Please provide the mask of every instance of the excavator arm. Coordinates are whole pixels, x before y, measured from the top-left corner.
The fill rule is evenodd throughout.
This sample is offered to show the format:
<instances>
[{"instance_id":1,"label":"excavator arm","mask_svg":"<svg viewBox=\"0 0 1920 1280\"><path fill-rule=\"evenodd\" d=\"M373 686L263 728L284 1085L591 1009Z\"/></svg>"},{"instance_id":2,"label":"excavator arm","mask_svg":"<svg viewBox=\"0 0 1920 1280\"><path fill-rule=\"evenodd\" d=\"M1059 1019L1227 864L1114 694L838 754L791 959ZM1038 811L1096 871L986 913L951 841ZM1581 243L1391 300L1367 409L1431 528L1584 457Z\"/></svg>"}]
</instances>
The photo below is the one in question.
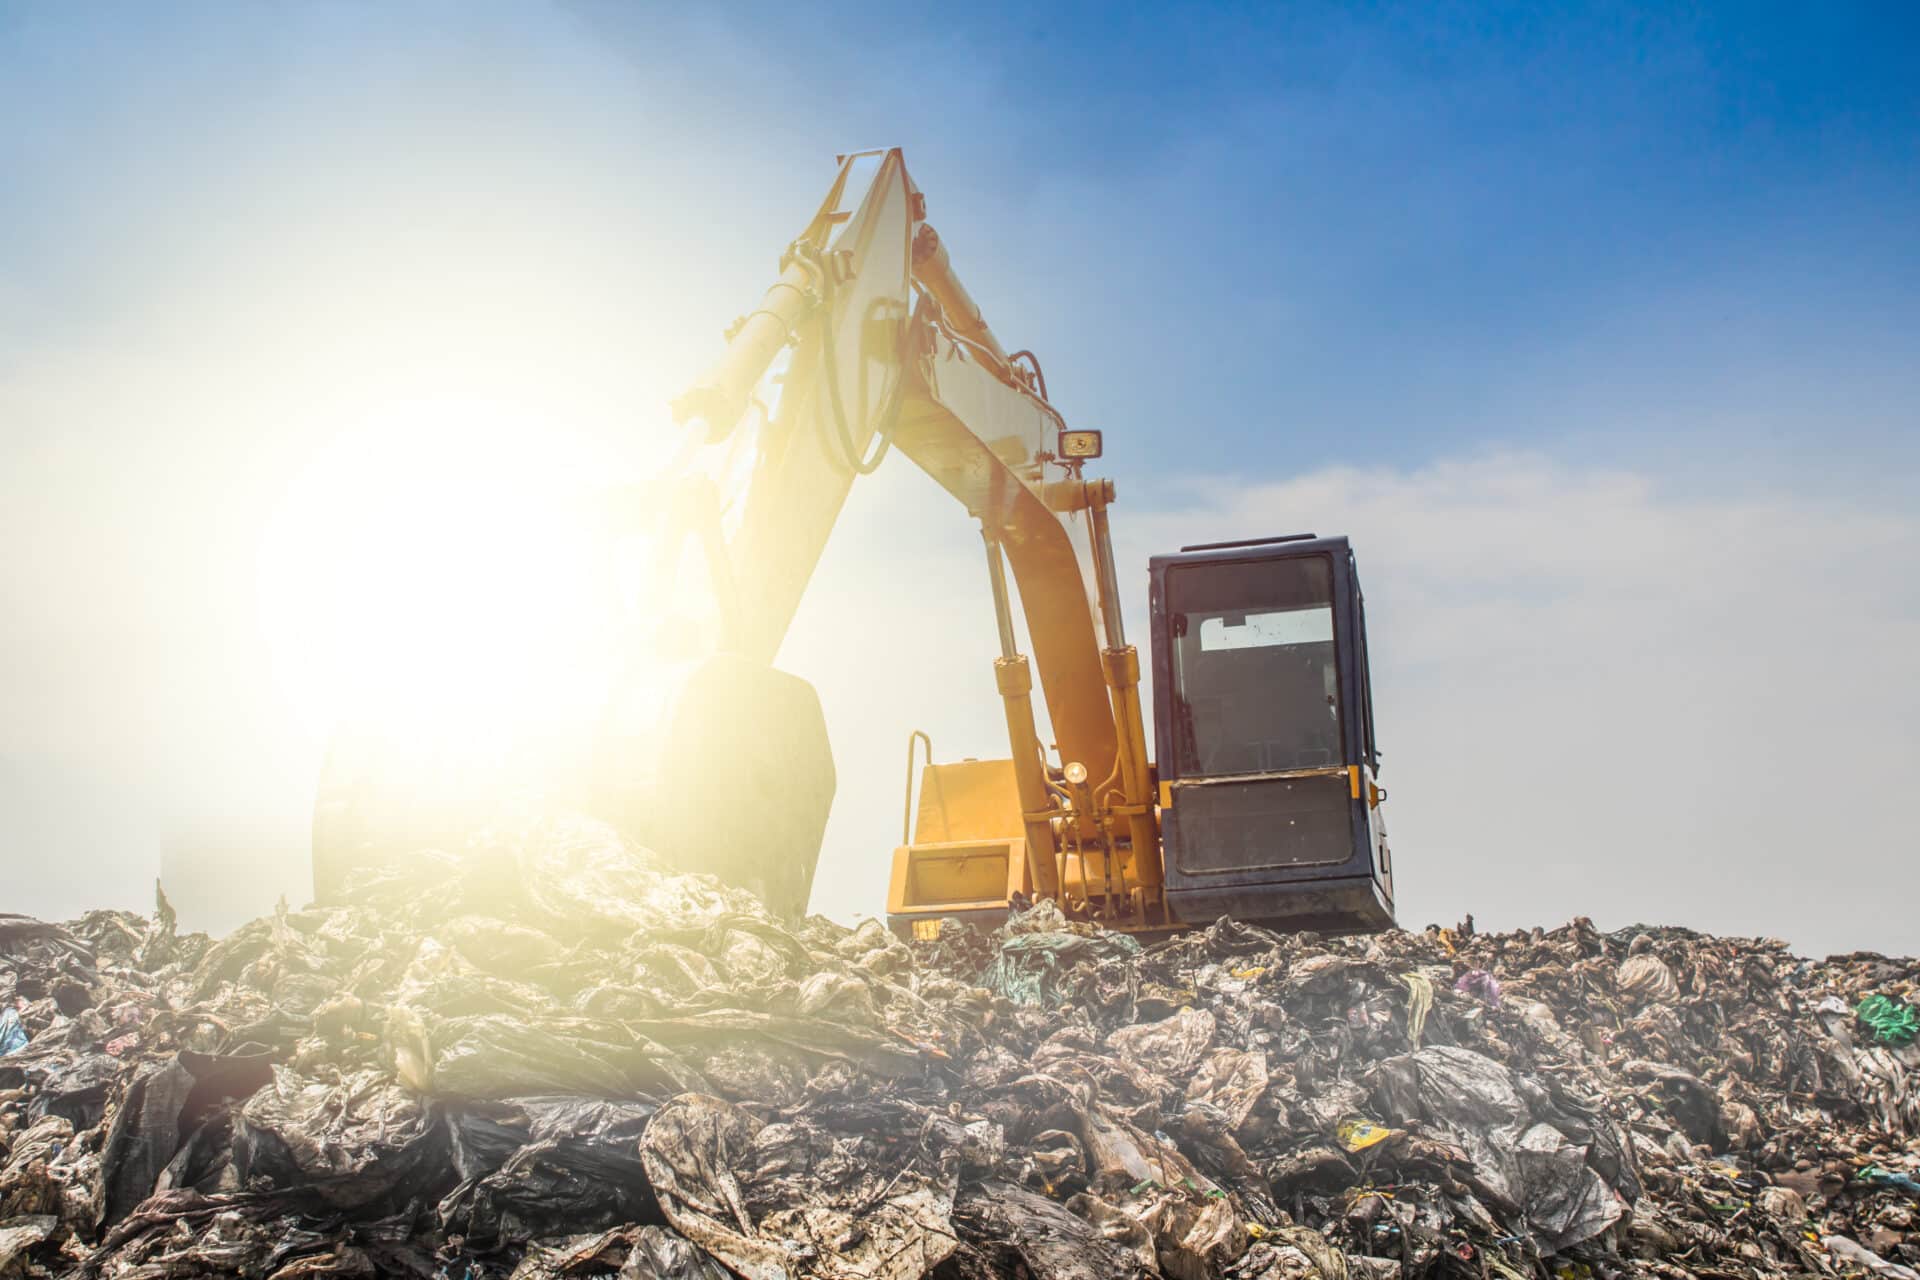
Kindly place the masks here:
<instances>
[{"instance_id":1,"label":"excavator arm","mask_svg":"<svg viewBox=\"0 0 1920 1280\"><path fill-rule=\"evenodd\" d=\"M979 833L963 829L1005 830L1009 813L1025 847L998 855L1012 863L1010 883L1049 895L1059 892L1065 846L1085 855L1076 867L1129 892L1131 909L1151 910L1158 866L1135 652L1124 644L1105 521L1112 484L1083 476L1084 461L1062 447L1095 439L1090 432L1073 436L1046 397L1037 367L1009 358L961 281L897 150L847 155L821 207L782 257L780 278L732 329L723 356L673 407L694 437L690 452L719 451L747 459L732 493L708 471L688 467L680 479L666 549L670 561L688 541L703 548L714 605L713 652L758 665L772 662L854 481L897 448L957 499L984 534L1001 648L995 676L1008 716L1012 789L999 788L974 810L990 813L940 842L962 845ZM1062 767L1050 768L1038 743L1030 700L1035 666ZM1011 566L1033 658L1018 653L1001 565Z\"/></svg>"}]
</instances>

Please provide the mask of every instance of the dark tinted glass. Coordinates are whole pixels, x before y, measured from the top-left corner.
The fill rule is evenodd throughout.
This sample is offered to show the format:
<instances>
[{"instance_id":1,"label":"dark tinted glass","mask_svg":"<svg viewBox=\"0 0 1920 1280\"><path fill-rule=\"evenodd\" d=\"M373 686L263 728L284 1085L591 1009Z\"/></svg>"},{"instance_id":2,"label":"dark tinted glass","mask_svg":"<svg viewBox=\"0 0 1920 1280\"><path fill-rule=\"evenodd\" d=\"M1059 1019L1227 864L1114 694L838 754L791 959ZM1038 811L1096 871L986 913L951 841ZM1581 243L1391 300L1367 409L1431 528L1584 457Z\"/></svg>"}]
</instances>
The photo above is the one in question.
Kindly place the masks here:
<instances>
[{"instance_id":1,"label":"dark tinted glass","mask_svg":"<svg viewBox=\"0 0 1920 1280\"><path fill-rule=\"evenodd\" d=\"M1169 572L1167 587L1172 660L1175 751L1179 777L1249 774L1331 766L1343 763L1330 561L1322 555L1285 559L1181 566Z\"/></svg>"}]
</instances>

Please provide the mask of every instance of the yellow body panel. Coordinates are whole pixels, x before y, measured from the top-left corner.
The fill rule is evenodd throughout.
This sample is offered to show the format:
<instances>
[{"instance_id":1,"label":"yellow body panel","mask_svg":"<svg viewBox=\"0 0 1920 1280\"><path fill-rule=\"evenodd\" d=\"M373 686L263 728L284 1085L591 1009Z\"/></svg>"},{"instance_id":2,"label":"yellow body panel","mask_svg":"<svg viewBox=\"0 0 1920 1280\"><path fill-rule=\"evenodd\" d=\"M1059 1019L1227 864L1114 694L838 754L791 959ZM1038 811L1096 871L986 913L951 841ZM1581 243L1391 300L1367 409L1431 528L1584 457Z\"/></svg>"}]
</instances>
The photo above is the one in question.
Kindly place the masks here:
<instances>
[{"instance_id":1,"label":"yellow body panel","mask_svg":"<svg viewBox=\"0 0 1920 1280\"><path fill-rule=\"evenodd\" d=\"M896 847L888 896L888 913L938 915L1003 907L1015 892L1033 894L1024 827L1012 759L930 764L923 769L911 845Z\"/></svg>"},{"instance_id":2,"label":"yellow body panel","mask_svg":"<svg viewBox=\"0 0 1920 1280\"><path fill-rule=\"evenodd\" d=\"M928 765L923 769L913 833L914 845L967 840L1020 838L1025 834L1012 759L990 759Z\"/></svg>"},{"instance_id":3,"label":"yellow body panel","mask_svg":"<svg viewBox=\"0 0 1920 1280\"><path fill-rule=\"evenodd\" d=\"M1017 836L1008 839L940 842L896 848L888 898L888 913L895 915L939 915L1004 908L1015 893L1032 894L1024 840Z\"/></svg>"}]
</instances>

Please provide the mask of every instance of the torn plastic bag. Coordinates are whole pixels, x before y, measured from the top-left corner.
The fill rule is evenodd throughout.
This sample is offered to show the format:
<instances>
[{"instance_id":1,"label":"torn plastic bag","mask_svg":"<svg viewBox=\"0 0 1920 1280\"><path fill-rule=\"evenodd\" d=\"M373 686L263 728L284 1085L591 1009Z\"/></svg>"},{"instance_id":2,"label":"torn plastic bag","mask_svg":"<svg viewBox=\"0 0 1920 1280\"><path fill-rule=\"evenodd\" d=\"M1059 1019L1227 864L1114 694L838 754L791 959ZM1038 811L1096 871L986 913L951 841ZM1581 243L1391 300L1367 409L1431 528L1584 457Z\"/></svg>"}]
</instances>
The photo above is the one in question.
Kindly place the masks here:
<instances>
[{"instance_id":1,"label":"torn plastic bag","mask_svg":"<svg viewBox=\"0 0 1920 1280\"><path fill-rule=\"evenodd\" d=\"M531 1141L530 1124L525 1115L511 1101L466 1103L448 1106L442 1114L448 1132L451 1160L461 1184L478 1181L499 1168L517 1151Z\"/></svg>"},{"instance_id":2,"label":"torn plastic bag","mask_svg":"<svg viewBox=\"0 0 1920 1280\"><path fill-rule=\"evenodd\" d=\"M848 974L823 969L807 977L800 983L795 1011L804 1018L821 1018L867 1026L877 1025L881 1020L871 989L866 981Z\"/></svg>"},{"instance_id":3,"label":"torn plastic bag","mask_svg":"<svg viewBox=\"0 0 1920 1280\"><path fill-rule=\"evenodd\" d=\"M1706 1083L1690 1073L1667 1065L1636 1059L1621 1065L1621 1074L1644 1087L1647 1095L1670 1116L1690 1141L1706 1144L1715 1151L1726 1151L1729 1141L1720 1098Z\"/></svg>"},{"instance_id":4,"label":"torn plastic bag","mask_svg":"<svg viewBox=\"0 0 1920 1280\"><path fill-rule=\"evenodd\" d=\"M1043 900L1028 911L1011 916L1002 930L998 951L981 979L983 985L1017 1003L1055 1007L1067 1000L1067 977L1078 965L1139 956L1141 947L1131 936L1070 923L1051 901Z\"/></svg>"},{"instance_id":5,"label":"torn plastic bag","mask_svg":"<svg viewBox=\"0 0 1920 1280\"><path fill-rule=\"evenodd\" d=\"M387 1032L397 1075L410 1089L429 1095L488 1100L549 1093L644 1100L668 1096L699 1081L672 1053L619 1023L594 1019L558 1017L528 1020L504 1013L436 1020L401 1005L389 1012Z\"/></svg>"},{"instance_id":6,"label":"torn plastic bag","mask_svg":"<svg viewBox=\"0 0 1920 1280\"><path fill-rule=\"evenodd\" d=\"M1029 1275L1035 1280L1140 1280L1153 1274L1136 1251L1106 1236L1098 1227L1054 1201L1011 1184L989 1181L963 1191L954 1205L952 1223L967 1246L967 1254L957 1260L959 1272L970 1277Z\"/></svg>"},{"instance_id":7,"label":"torn plastic bag","mask_svg":"<svg viewBox=\"0 0 1920 1280\"><path fill-rule=\"evenodd\" d=\"M1490 1008L1497 1009L1501 1008L1502 985L1492 973L1482 969L1473 969L1459 974L1454 983L1454 989L1477 999Z\"/></svg>"},{"instance_id":8,"label":"torn plastic bag","mask_svg":"<svg viewBox=\"0 0 1920 1280\"><path fill-rule=\"evenodd\" d=\"M566 956L567 948L559 940L543 932L483 916L466 915L437 926L435 934L469 963L494 976L515 981L525 981L534 976L545 966L556 965Z\"/></svg>"},{"instance_id":9,"label":"torn plastic bag","mask_svg":"<svg viewBox=\"0 0 1920 1280\"><path fill-rule=\"evenodd\" d=\"M50 1169L71 1145L75 1136L71 1124L58 1116L48 1116L10 1135L11 1146L5 1149L5 1164L0 1166L0 1220L19 1216L64 1215L92 1227L92 1215L79 1216L72 1213L66 1195L68 1185Z\"/></svg>"},{"instance_id":10,"label":"torn plastic bag","mask_svg":"<svg viewBox=\"0 0 1920 1280\"><path fill-rule=\"evenodd\" d=\"M765 988L782 980L792 973L805 974L813 967L804 948L782 929L768 921L744 916L730 916L711 927L702 945L716 960L735 990ZM907 952L903 960L910 967L911 955Z\"/></svg>"},{"instance_id":11,"label":"torn plastic bag","mask_svg":"<svg viewBox=\"0 0 1920 1280\"><path fill-rule=\"evenodd\" d=\"M1245 1253L1250 1237L1246 1225L1224 1195L1204 1196L1186 1188L1151 1184L1132 1188L1109 1201L1088 1193L1077 1196L1066 1207L1101 1229L1103 1236L1134 1249L1143 1266L1175 1280L1208 1280Z\"/></svg>"},{"instance_id":12,"label":"torn plastic bag","mask_svg":"<svg viewBox=\"0 0 1920 1280\"><path fill-rule=\"evenodd\" d=\"M600 1233L553 1236L529 1242L519 1266L513 1270L510 1280L560 1280L565 1277L614 1277L618 1280L734 1280L726 1268L667 1226L628 1226ZM449 1274L445 1268L435 1268L432 1273L444 1277ZM469 1264L469 1275L476 1270Z\"/></svg>"},{"instance_id":13,"label":"torn plastic bag","mask_svg":"<svg viewBox=\"0 0 1920 1280\"><path fill-rule=\"evenodd\" d=\"M572 817L542 821L517 834L510 852L524 911L534 917L530 922L558 937L616 943L639 933L659 936L677 932L694 936L731 915L770 920L767 909L749 892L726 885L708 875L666 875L638 848L628 843L613 827L597 820Z\"/></svg>"},{"instance_id":14,"label":"torn plastic bag","mask_svg":"<svg viewBox=\"0 0 1920 1280\"><path fill-rule=\"evenodd\" d=\"M864 920L847 936L835 943L834 951L867 973L883 976L904 971L912 965L912 950L879 921L871 918Z\"/></svg>"},{"instance_id":15,"label":"torn plastic bag","mask_svg":"<svg viewBox=\"0 0 1920 1280\"><path fill-rule=\"evenodd\" d=\"M1186 1009L1163 1021L1121 1027L1109 1034L1105 1042L1117 1055L1173 1079L1184 1079L1193 1074L1214 1038L1216 1025L1213 1013L1203 1009Z\"/></svg>"},{"instance_id":16,"label":"torn plastic bag","mask_svg":"<svg viewBox=\"0 0 1920 1280\"><path fill-rule=\"evenodd\" d=\"M1104 1238L1128 1250L1142 1269L1156 1273L1161 1270L1154 1230L1147 1220L1150 1211L1137 1207L1131 1212L1088 1191L1074 1196L1065 1203L1071 1213L1096 1227Z\"/></svg>"},{"instance_id":17,"label":"torn plastic bag","mask_svg":"<svg viewBox=\"0 0 1920 1280\"><path fill-rule=\"evenodd\" d=\"M1519 1209L1511 1149L1531 1117L1508 1069L1481 1054L1453 1046L1434 1046L1379 1062L1372 1071L1376 1106L1389 1122L1400 1126L1422 1121L1434 1132L1464 1149L1473 1162L1475 1188L1502 1208Z\"/></svg>"},{"instance_id":18,"label":"torn plastic bag","mask_svg":"<svg viewBox=\"0 0 1920 1280\"><path fill-rule=\"evenodd\" d=\"M109 1128L102 1154L104 1185L104 1225L116 1223L154 1191L192 1133L220 1104L246 1098L272 1080L272 1066L267 1052L257 1047L248 1052L223 1056L183 1052L170 1061L147 1068L130 1084ZM176 1182L191 1181L192 1171L184 1168L177 1173Z\"/></svg>"},{"instance_id":19,"label":"torn plastic bag","mask_svg":"<svg viewBox=\"0 0 1920 1280\"><path fill-rule=\"evenodd\" d=\"M440 1202L438 1214L446 1230L479 1240L519 1240L570 1232L588 1232L657 1217L658 1211L646 1182L638 1141L654 1109L650 1104L574 1098L515 1099L516 1125L481 1116L449 1116L463 1181ZM517 1133L524 1138L490 1169L477 1166L499 1147L495 1137Z\"/></svg>"},{"instance_id":20,"label":"torn plastic bag","mask_svg":"<svg viewBox=\"0 0 1920 1280\"><path fill-rule=\"evenodd\" d=\"M439 1203L438 1215L446 1231L477 1241L513 1241L548 1235L560 1230L596 1231L652 1215L654 1211L640 1158L633 1150L585 1141L553 1140L532 1143L514 1152L500 1168L472 1182L460 1185Z\"/></svg>"},{"instance_id":21,"label":"torn plastic bag","mask_svg":"<svg viewBox=\"0 0 1920 1280\"><path fill-rule=\"evenodd\" d=\"M833 1143L833 1153L826 1164L810 1168L806 1188L781 1187L776 1208L758 1195L758 1185L747 1185L748 1203L761 1213L757 1227L764 1236L800 1244L803 1257L797 1272L837 1280L913 1280L928 1273L954 1251L955 1239L950 1220L957 1162L921 1151L897 1166L877 1160L869 1142L843 1139ZM818 1144L809 1134L777 1146L760 1140L770 1136L764 1129L756 1140L756 1184L767 1167L778 1168L795 1145L807 1150Z\"/></svg>"},{"instance_id":22,"label":"torn plastic bag","mask_svg":"<svg viewBox=\"0 0 1920 1280\"><path fill-rule=\"evenodd\" d=\"M445 1130L428 1104L373 1070L353 1073L334 1083L302 1078L286 1068L275 1067L271 1084L254 1094L236 1115L234 1126L234 1166L240 1181L254 1191L278 1193L300 1202L345 1211L402 1203L415 1196L438 1198L451 1180L452 1168Z\"/></svg>"},{"instance_id":23,"label":"torn plastic bag","mask_svg":"<svg viewBox=\"0 0 1920 1280\"><path fill-rule=\"evenodd\" d=\"M1604 1232L1623 1216L1624 1204L1587 1164L1585 1148L1573 1146L1553 1127L1540 1123L1525 1131L1515 1148L1515 1192L1546 1252L1560 1252Z\"/></svg>"},{"instance_id":24,"label":"torn plastic bag","mask_svg":"<svg viewBox=\"0 0 1920 1280\"><path fill-rule=\"evenodd\" d=\"M630 1251L618 1274L618 1280L732 1280L730 1273L718 1261L671 1228L659 1226L643 1226L635 1233Z\"/></svg>"},{"instance_id":25,"label":"torn plastic bag","mask_svg":"<svg viewBox=\"0 0 1920 1280\"><path fill-rule=\"evenodd\" d=\"M1920 1280L1920 1273L1911 1268L1892 1262L1848 1237L1836 1234L1822 1236L1821 1242L1833 1255L1888 1280Z\"/></svg>"},{"instance_id":26,"label":"torn plastic bag","mask_svg":"<svg viewBox=\"0 0 1920 1280\"><path fill-rule=\"evenodd\" d=\"M1621 1204L1597 1173L1586 1165L1586 1148L1573 1145L1552 1125L1530 1123L1530 1113L1508 1068L1476 1052L1452 1046L1435 1046L1377 1064L1374 1073L1377 1101L1396 1122L1422 1121L1466 1151L1473 1160L1472 1184L1497 1206L1522 1209L1543 1252L1567 1248L1603 1231L1621 1216Z\"/></svg>"},{"instance_id":27,"label":"torn plastic bag","mask_svg":"<svg viewBox=\"0 0 1920 1280\"><path fill-rule=\"evenodd\" d=\"M1530 1113L1516 1090L1512 1074L1505 1066L1475 1051L1455 1046L1433 1046L1381 1062L1375 1070L1375 1087L1388 1111L1401 1120L1424 1119L1468 1129L1492 1129L1516 1127L1527 1122Z\"/></svg>"},{"instance_id":28,"label":"torn plastic bag","mask_svg":"<svg viewBox=\"0 0 1920 1280\"><path fill-rule=\"evenodd\" d=\"M269 1220L269 1229L277 1228L280 1237L266 1263L269 1280L293 1280L297 1277L350 1275L376 1278L410 1276L424 1280L442 1271L430 1238L422 1236L413 1204L387 1216L342 1223L334 1219L291 1218L285 1216Z\"/></svg>"},{"instance_id":29,"label":"torn plastic bag","mask_svg":"<svg viewBox=\"0 0 1920 1280\"><path fill-rule=\"evenodd\" d=\"M73 1125L76 1131L91 1129L103 1120L109 1098L127 1067L115 1057L90 1053L77 1058L55 1062L49 1070L37 1063L30 1076L44 1072L28 1106L28 1117L35 1120L48 1115L59 1116ZM30 1055L23 1053L13 1055L16 1061Z\"/></svg>"},{"instance_id":30,"label":"torn plastic bag","mask_svg":"<svg viewBox=\"0 0 1920 1280\"><path fill-rule=\"evenodd\" d=\"M175 1060L143 1071L129 1086L110 1127L102 1155L104 1174L104 1223L109 1226L125 1217L136 1205L150 1195L161 1172L172 1159L180 1144L179 1119L194 1083L192 1074Z\"/></svg>"},{"instance_id":31,"label":"torn plastic bag","mask_svg":"<svg viewBox=\"0 0 1920 1280\"><path fill-rule=\"evenodd\" d=\"M1349 1280L1352 1273L1347 1257L1319 1232L1307 1227L1287 1227L1268 1233L1251 1247L1226 1273L1233 1280Z\"/></svg>"},{"instance_id":32,"label":"torn plastic bag","mask_svg":"<svg viewBox=\"0 0 1920 1280\"><path fill-rule=\"evenodd\" d=\"M16 1009L9 1007L0 1010L0 1056L8 1056L26 1048L30 1042L30 1037L21 1023Z\"/></svg>"},{"instance_id":33,"label":"torn plastic bag","mask_svg":"<svg viewBox=\"0 0 1920 1280\"><path fill-rule=\"evenodd\" d=\"M1081 1108L1079 1133L1089 1160L1091 1185L1097 1190L1112 1193L1141 1184L1189 1187L1203 1194L1225 1194L1186 1157L1172 1139L1161 1134L1150 1134L1096 1106Z\"/></svg>"},{"instance_id":34,"label":"torn plastic bag","mask_svg":"<svg viewBox=\"0 0 1920 1280\"><path fill-rule=\"evenodd\" d=\"M1679 988L1670 968L1656 955L1645 953L1630 956L1619 964L1614 983L1621 993L1639 1004L1671 1002L1679 997Z\"/></svg>"},{"instance_id":35,"label":"torn plastic bag","mask_svg":"<svg viewBox=\"0 0 1920 1280\"><path fill-rule=\"evenodd\" d=\"M675 1051L685 1048L690 1055L705 1047L725 1048L751 1036L816 1058L846 1062L883 1075L917 1075L924 1067L922 1056L913 1046L875 1029L746 1009L725 1008L700 1011L680 1018L637 1020L625 1025ZM691 1092L702 1083L689 1071L683 1089Z\"/></svg>"},{"instance_id":36,"label":"torn plastic bag","mask_svg":"<svg viewBox=\"0 0 1920 1280\"><path fill-rule=\"evenodd\" d=\"M49 1239L59 1227L59 1218L42 1214L12 1217L0 1221L0 1277L19 1275L26 1271L25 1260L31 1251Z\"/></svg>"},{"instance_id":37,"label":"torn plastic bag","mask_svg":"<svg viewBox=\"0 0 1920 1280\"><path fill-rule=\"evenodd\" d=\"M713 1096L690 1094L675 1098L654 1117L640 1140L646 1171L666 1218L681 1233L748 1280L775 1280L814 1276L835 1280L917 1280L953 1252L951 1175L929 1176L942 1167L916 1151L894 1169L876 1161L871 1152L840 1151L825 1133L801 1123L765 1124L741 1109Z\"/></svg>"}]
</instances>

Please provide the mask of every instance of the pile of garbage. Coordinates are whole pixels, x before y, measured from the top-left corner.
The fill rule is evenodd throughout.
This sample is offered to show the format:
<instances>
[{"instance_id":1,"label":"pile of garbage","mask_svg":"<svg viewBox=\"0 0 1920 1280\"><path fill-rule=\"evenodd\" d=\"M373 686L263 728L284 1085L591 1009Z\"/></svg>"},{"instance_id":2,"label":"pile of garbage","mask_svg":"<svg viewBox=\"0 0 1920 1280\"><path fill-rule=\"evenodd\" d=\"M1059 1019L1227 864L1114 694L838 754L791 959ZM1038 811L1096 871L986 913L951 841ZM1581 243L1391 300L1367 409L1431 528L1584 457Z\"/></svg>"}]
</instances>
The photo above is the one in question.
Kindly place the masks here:
<instances>
[{"instance_id":1,"label":"pile of garbage","mask_svg":"<svg viewBox=\"0 0 1920 1280\"><path fill-rule=\"evenodd\" d=\"M220 940L180 932L163 898L153 918L103 910L62 925L0 915L0 1275L558 1277L1093 1280L1097 1277L1269 1280L1866 1274L1920 1280L1916 963L1865 954L1805 961L1777 943L1650 928L1486 934L1463 928L1331 940L1231 922L1146 945L1037 905L991 933L951 921L936 941L907 945L877 923L780 922L745 892L666 870L595 823L560 819L360 874L339 906L279 911Z\"/></svg>"}]
</instances>

